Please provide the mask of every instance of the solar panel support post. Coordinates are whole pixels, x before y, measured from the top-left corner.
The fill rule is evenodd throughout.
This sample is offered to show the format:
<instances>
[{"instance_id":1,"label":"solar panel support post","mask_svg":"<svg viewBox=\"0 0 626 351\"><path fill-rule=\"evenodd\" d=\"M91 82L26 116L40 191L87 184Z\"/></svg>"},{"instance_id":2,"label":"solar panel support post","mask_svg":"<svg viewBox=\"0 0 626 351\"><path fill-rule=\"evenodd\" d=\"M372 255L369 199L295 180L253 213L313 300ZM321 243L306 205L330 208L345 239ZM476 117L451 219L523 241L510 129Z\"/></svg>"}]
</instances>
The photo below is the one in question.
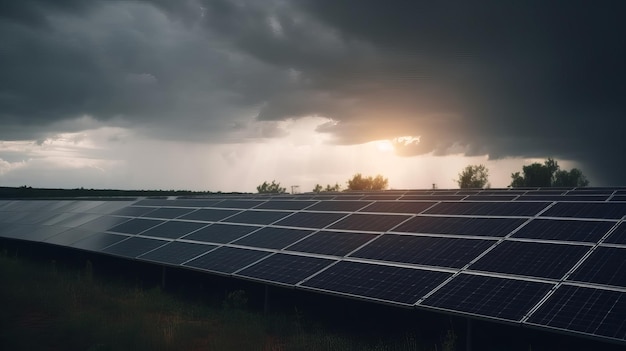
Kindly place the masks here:
<instances>
[{"instance_id":1,"label":"solar panel support post","mask_svg":"<svg viewBox=\"0 0 626 351\"><path fill-rule=\"evenodd\" d=\"M161 282L161 289L165 290L166 286L166 267L164 266L162 267Z\"/></svg>"},{"instance_id":2,"label":"solar panel support post","mask_svg":"<svg viewBox=\"0 0 626 351\"><path fill-rule=\"evenodd\" d=\"M270 305L270 289L269 285L265 285L264 300L264 313L267 314L269 313Z\"/></svg>"},{"instance_id":3,"label":"solar panel support post","mask_svg":"<svg viewBox=\"0 0 626 351\"><path fill-rule=\"evenodd\" d=\"M467 318L466 329L466 351L471 351L472 339L472 322L470 318Z\"/></svg>"}]
</instances>

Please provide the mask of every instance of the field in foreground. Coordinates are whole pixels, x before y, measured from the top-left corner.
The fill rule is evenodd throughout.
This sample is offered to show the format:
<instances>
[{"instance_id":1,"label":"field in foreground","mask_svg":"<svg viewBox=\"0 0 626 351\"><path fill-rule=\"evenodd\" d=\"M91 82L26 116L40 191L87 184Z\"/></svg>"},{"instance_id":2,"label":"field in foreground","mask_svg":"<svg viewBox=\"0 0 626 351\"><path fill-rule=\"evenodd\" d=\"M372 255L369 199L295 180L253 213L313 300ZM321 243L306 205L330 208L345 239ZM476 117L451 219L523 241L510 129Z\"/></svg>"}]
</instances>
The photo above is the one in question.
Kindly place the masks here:
<instances>
[{"instance_id":1,"label":"field in foreground","mask_svg":"<svg viewBox=\"0 0 626 351\"><path fill-rule=\"evenodd\" d=\"M329 331L322 326L307 322L298 311L265 315L246 308L246 295L241 291L233 291L220 301L194 301L170 294L157 288L145 288L127 281L113 281L109 278L95 276L91 262L87 260L83 268L72 268L54 261L40 262L19 258L5 250L0 253L0 299L4 305L0 320L0 349L9 350L244 350L454 350L456 336L449 331L436 343L420 341L412 334L391 338L371 338L367 340L346 334Z\"/></svg>"}]
</instances>

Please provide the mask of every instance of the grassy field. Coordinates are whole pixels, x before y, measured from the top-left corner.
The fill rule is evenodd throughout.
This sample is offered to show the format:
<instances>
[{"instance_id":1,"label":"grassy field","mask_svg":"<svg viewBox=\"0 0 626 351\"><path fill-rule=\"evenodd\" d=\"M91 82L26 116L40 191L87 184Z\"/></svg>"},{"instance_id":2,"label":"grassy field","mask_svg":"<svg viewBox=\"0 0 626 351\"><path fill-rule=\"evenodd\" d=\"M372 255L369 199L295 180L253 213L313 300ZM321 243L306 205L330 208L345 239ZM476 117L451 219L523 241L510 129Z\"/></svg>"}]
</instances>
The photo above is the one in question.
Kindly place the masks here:
<instances>
[{"instance_id":1,"label":"grassy field","mask_svg":"<svg viewBox=\"0 0 626 351\"><path fill-rule=\"evenodd\" d=\"M399 337L362 339L346 333L331 332L322 326L307 322L297 313L266 314L246 308L248 298L243 291L235 290L220 301L194 301L164 292L157 288L144 288L126 281L114 281L110 278L95 276L91 262L87 260L82 268L74 268L52 261L41 262L17 257L4 250L0 255L0 299L3 303L0 325L0 349L7 350L275 350L455 350L455 333L448 332L436 343L426 343L409 334Z\"/></svg>"}]
</instances>

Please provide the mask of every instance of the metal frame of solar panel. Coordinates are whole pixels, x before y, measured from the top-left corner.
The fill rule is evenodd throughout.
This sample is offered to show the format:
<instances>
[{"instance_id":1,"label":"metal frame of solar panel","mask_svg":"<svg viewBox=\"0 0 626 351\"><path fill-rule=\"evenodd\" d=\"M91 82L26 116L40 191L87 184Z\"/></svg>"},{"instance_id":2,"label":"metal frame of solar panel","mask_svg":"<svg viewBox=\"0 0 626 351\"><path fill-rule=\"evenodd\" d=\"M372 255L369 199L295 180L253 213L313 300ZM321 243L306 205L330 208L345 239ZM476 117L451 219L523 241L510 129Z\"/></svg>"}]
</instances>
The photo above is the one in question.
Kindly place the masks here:
<instances>
[{"instance_id":1,"label":"metal frame of solar panel","mask_svg":"<svg viewBox=\"0 0 626 351\"><path fill-rule=\"evenodd\" d=\"M626 188L516 188L512 189L448 189L277 195L220 194L215 196L134 199L111 204L105 200L0 200L0 238L39 242L162 265L189 269L338 296L497 321L585 336L626 345L626 327L618 321L626 318L626 282L620 274L626 266L626 202L619 201L626 193ZM582 305L591 306L581 315L576 313Z\"/></svg>"}]
</instances>

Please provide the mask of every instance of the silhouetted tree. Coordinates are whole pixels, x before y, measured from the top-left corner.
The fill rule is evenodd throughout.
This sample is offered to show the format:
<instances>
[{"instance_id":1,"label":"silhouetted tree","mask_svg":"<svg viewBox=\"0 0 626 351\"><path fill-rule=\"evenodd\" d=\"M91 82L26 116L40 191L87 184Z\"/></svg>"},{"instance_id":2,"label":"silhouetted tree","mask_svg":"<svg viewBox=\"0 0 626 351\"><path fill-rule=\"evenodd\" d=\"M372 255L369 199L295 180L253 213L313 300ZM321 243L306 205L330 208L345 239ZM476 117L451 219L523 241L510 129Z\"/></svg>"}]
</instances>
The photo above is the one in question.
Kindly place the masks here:
<instances>
[{"instance_id":1,"label":"silhouetted tree","mask_svg":"<svg viewBox=\"0 0 626 351\"><path fill-rule=\"evenodd\" d=\"M274 179L271 183L264 181L261 185L257 186L257 189L258 193L285 193L287 189L282 187L281 188L280 183L276 183Z\"/></svg>"},{"instance_id":2,"label":"silhouetted tree","mask_svg":"<svg viewBox=\"0 0 626 351\"><path fill-rule=\"evenodd\" d=\"M460 179L456 180L460 188L483 188L488 186L488 177L489 171L485 165L479 164L481 165L469 165L464 168L458 175Z\"/></svg>"},{"instance_id":3,"label":"silhouetted tree","mask_svg":"<svg viewBox=\"0 0 626 351\"><path fill-rule=\"evenodd\" d=\"M322 191L329 192L339 192L341 189L341 185L338 183L336 183L336 184L332 186L329 184L327 184L326 188Z\"/></svg>"},{"instance_id":4,"label":"silhouetted tree","mask_svg":"<svg viewBox=\"0 0 626 351\"><path fill-rule=\"evenodd\" d=\"M320 184L316 184L312 191L316 193L320 193L323 189L323 188Z\"/></svg>"},{"instance_id":5,"label":"silhouetted tree","mask_svg":"<svg viewBox=\"0 0 626 351\"><path fill-rule=\"evenodd\" d=\"M574 168L570 171L565 170L561 170L556 160L549 158L542 164L538 163L534 163L530 165L523 166L522 173L518 172L512 173L512 178L511 187L551 187L555 186L574 187L581 187L588 186L589 182L579 169Z\"/></svg>"},{"instance_id":6,"label":"silhouetted tree","mask_svg":"<svg viewBox=\"0 0 626 351\"><path fill-rule=\"evenodd\" d=\"M385 190L388 186L388 179L383 177L382 175L378 175L375 177L363 177L361 173L356 173L352 179L348 180L348 190Z\"/></svg>"}]
</instances>

